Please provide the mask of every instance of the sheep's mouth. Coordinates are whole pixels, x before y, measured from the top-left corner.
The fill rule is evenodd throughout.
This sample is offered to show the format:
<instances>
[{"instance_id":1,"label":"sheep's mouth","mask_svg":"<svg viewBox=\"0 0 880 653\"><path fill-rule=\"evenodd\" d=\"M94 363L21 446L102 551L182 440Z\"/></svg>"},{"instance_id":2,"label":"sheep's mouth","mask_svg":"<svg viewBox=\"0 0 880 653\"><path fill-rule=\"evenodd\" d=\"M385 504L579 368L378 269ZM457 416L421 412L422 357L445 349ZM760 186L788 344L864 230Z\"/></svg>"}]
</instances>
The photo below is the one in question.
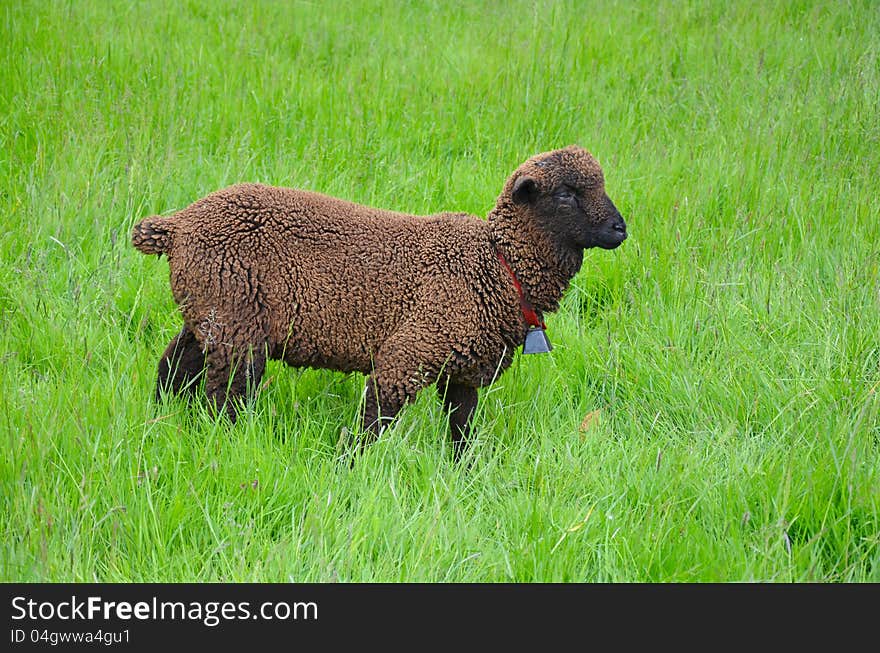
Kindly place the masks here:
<instances>
[{"instance_id":1,"label":"sheep's mouth","mask_svg":"<svg viewBox=\"0 0 880 653\"><path fill-rule=\"evenodd\" d=\"M615 249L627 239L628 235L625 224L621 223L616 223L603 229L597 234L596 241L596 245L604 249Z\"/></svg>"},{"instance_id":2,"label":"sheep's mouth","mask_svg":"<svg viewBox=\"0 0 880 653\"><path fill-rule=\"evenodd\" d=\"M599 247L603 249L610 250L615 249L620 246L627 237L625 233L619 240L613 241L605 241L599 243Z\"/></svg>"}]
</instances>

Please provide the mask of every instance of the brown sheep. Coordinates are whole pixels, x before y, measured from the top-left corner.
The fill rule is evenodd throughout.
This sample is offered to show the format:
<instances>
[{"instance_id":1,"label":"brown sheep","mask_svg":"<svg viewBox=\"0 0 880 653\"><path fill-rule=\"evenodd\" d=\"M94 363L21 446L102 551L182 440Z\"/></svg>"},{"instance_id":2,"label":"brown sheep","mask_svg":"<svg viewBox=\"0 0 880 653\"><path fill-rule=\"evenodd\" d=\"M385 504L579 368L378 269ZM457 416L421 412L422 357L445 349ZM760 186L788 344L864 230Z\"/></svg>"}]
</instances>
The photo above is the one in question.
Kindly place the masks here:
<instances>
[{"instance_id":1,"label":"brown sheep","mask_svg":"<svg viewBox=\"0 0 880 653\"><path fill-rule=\"evenodd\" d=\"M626 237L626 223L606 194L601 166L584 148L571 146L529 158L510 176L487 220L465 214L412 215L372 208L312 192L254 184L238 184L213 193L169 217L151 216L134 225L132 242L141 252L168 256L172 292L184 318L184 328L168 345L159 363L157 391L189 392L204 371L206 395L235 419L237 404L257 389L268 358L294 365L368 374L361 416L363 429L373 436L425 387L437 382L447 409L456 456L467 437L479 387L492 383L511 363L514 349L522 344L530 329L542 324L541 313L555 311L564 292L581 265L584 248L616 248Z\"/></svg>"}]
</instances>

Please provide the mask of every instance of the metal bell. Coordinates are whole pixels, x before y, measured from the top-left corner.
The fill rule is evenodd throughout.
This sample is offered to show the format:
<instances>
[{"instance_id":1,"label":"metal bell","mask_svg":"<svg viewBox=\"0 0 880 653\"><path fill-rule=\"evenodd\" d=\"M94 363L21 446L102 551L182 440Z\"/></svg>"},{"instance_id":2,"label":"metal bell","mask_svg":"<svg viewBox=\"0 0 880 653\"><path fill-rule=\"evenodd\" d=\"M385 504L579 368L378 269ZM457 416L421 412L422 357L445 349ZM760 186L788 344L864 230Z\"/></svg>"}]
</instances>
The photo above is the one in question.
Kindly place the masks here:
<instances>
[{"instance_id":1,"label":"metal bell","mask_svg":"<svg viewBox=\"0 0 880 653\"><path fill-rule=\"evenodd\" d=\"M552 350L552 346L544 330L539 327L534 327L529 329L526 335L523 347L523 354L533 354L548 353Z\"/></svg>"}]
</instances>

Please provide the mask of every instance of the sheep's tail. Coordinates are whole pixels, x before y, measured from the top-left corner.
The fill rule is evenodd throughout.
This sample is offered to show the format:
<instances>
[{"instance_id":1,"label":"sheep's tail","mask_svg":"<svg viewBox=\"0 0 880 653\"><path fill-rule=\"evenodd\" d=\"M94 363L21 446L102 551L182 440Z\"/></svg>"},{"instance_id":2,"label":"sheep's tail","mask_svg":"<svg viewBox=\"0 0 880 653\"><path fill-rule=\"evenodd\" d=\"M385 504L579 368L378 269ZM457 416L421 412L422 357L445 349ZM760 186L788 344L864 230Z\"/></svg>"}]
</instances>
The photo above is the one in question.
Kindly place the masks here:
<instances>
[{"instance_id":1,"label":"sheep's tail","mask_svg":"<svg viewBox=\"0 0 880 653\"><path fill-rule=\"evenodd\" d=\"M172 244L173 233L171 217L152 216L146 218L134 225L132 232L132 245L145 254L156 254L160 255L168 252Z\"/></svg>"}]
</instances>

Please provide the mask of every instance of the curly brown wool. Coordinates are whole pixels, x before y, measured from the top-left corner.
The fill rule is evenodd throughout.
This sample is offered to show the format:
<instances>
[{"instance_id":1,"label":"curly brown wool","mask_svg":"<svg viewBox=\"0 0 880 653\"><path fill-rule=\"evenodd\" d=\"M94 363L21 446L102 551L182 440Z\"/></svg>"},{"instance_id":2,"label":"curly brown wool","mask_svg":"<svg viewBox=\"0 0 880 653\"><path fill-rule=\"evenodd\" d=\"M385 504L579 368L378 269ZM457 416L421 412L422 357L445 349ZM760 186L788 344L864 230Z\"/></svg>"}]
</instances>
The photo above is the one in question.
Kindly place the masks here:
<instances>
[{"instance_id":1,"label":"curly brown wool","mask_svg":"<svg viewBox=\"0 0 880 653\"><path fill-rule=\"evenodd\" d=\"M368 374L362 418L363 429L373 436L425 387L437 382L449 415L456 455L461 451L477 401L477 388L492 383L511 362L514 349L522 344L528 328L513 279L498 257L500 252L522 286L523 297L539 312L556 310L565 289L582 264L583 249L597 246L612 250L626 238L626 224L606 194L601 167L585 149L573 146L529 158L510 176L487 220L459 212L420 216L372 208L312 192L254 184L238 184L213 193L169 217L148 217L133 227L132 242L141 252L168 256L172 292L184 318L184 328L168 345L159 363L157 392L188 393L204 372L207 397L235 419L238 403L257 389L268 358L294 365Z\"/></svg>"}]
</instances>

